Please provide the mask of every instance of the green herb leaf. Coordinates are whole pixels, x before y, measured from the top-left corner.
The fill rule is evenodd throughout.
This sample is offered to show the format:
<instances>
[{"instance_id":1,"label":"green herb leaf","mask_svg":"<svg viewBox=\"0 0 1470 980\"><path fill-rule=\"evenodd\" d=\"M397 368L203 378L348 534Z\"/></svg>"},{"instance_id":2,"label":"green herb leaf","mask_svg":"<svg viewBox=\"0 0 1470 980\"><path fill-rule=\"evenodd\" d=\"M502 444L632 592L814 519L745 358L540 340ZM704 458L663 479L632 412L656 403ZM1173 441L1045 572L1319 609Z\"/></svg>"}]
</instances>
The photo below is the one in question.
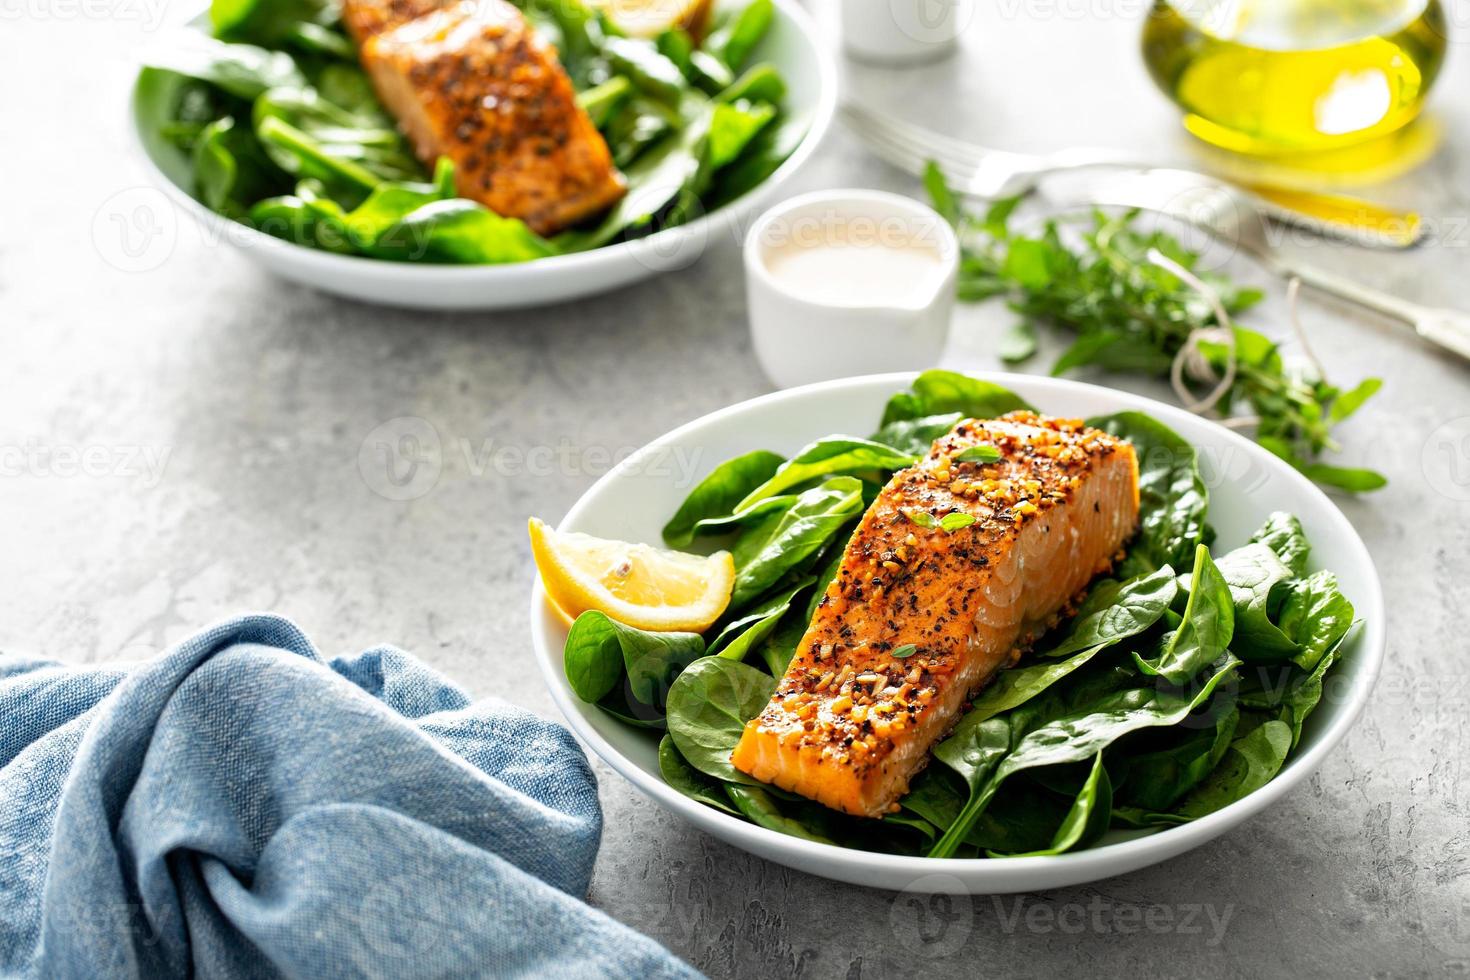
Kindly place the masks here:
<instances>
[{"instance_id":1,"label":"green herb leaf","mask_svg":"<svg viewBox=\"0 0 1470 980\"><path fill-rule=\"evenodd\" d=\"M1035 325L1027 320L1020 320L1013 323L1001 336L997 346L997 354L1004 363L1015 364L1028 360L1037 352L1039 340Z\"/></svg>"},{"instance_id":2,"label":"green herb leaf","mask_svg":"<svg viewBox=\"0 0 1470 980\"><path fill-rule=\"evenodd\" d=\"M951 225L957 225L961 216L961 208L958 200L946 182L941 169L935 161L931 160L926 164L922 178L923 183L935 210Z\"/></svg>"},{"instance_id":3,"label":"green herb leaf","mask_svg":"<svg viewBox=\"0 0 1470 980\"><path fill-rule=\"evenodd\" d=\"M898 659L904 659L914 655L918 650L917 646L913 644L905 644L896 648L891 651L891 656Z\"/></svg>"},{"instance_id":4,"label":"green herb leaf","mask_svg":"<svg viewBox=\"0 0 1470 980\"><path fill-rule=\"evenodd\" d=\"M1319 455L1336 448L1330 429L1356 412L1381 386L1375 378L1344 391L1284 361L1274 342L1259 332L1233 323L1235 345L1200 339L1200 331L1218 327L1215 305L1193 286L1149 258L1156 252L1195 272L1218 297L1231 316L1259 303L1261 292L1199 270L1199 257L1166 232L1138 226L1136 212L1092 214L1090 226L1065 217L1047 221L1038 233L1024 234L1008 227L1015 199L995 203L982 218L967 215L933 164L925 173L925 186L937 209L965 233L957 285L958 297L971 302L1002 295L1021 321L1000 343L998 353L1007 362L1024 359L1035 349L1034 327L1044 322L1076 335L1074 342L1053 367L1054 375L1085 366L1167 377L1179 353L1193 341L1218 377L1233 356L1233 379L1219 405L1227 412L1239 406L1258 418L1256 437L1319 483L1353 492L1371 491L1385 485L1382 476L1369 470L1345 469L1318 463Z\"/></svg>"},{"instance_id":5,"label":"green herb leaf","mask_svg":"<svg viewBox=\"0 0 1470 980\"><path fill-rule=\"evenodd\" d=\"M973 515L961 512L953 512L945 515L939 521L939 527L947 533L952 533L976 523L976 519Z\"/></svg>"},{"instance_id":6,"label":"green herb leaf","mask_svg":"<svg viewBox=\"0 0 1470 980\"><path fill-rule=\"evenodd\" d=\"M952 457L953 461L960 462L994 463L1002 460L1002 453L997 447L987 444L981 444L966 448Z\"/></svg>"}]
</instances>

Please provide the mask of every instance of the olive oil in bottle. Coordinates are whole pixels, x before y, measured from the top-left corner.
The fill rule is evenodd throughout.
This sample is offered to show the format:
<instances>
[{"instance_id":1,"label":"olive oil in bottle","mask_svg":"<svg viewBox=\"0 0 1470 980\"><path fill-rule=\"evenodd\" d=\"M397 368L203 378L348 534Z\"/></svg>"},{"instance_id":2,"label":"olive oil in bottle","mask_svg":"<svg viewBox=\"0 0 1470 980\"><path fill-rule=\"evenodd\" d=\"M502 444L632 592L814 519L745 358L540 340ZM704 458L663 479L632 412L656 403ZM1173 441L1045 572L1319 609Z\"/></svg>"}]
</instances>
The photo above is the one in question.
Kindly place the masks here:
<instances>
[{"instance_id":1,"label":"olive oil in bottle","mask_svg":"<svg viewBox=\"0 0 1470 980\"><path fill-rule=\"evenodd\" d=\"M1445 17L1439 0L1156 0L1143 33L1143 57L1156 83L1183 109L1185 126L1200 139L1230 150L1255 155L1303 155L1335 150L1391 134L1417 117L1446 52Z\"/></svg>"}]
</instances>

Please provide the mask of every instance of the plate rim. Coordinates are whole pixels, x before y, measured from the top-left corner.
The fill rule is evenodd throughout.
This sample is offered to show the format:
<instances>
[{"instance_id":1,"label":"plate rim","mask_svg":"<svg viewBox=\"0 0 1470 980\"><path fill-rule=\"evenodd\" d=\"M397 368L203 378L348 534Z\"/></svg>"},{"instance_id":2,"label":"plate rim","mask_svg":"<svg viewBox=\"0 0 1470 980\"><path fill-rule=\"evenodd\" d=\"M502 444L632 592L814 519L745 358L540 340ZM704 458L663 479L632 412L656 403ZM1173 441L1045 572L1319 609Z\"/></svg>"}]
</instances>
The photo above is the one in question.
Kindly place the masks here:
<instances>
[{"instance_id":1,"label":"plate rim","mask_svg":"<svg viewBox=\"0 0 1470 980\"><path fill-rule=\"evenodd\" d=\"M794 0L772 0L783 16L792 23L811 51L819 82L809 128L791 154L763 181L744 194L686 224L666 228L645 237L586 250L512 263L459 264L406 262L359 255L344 255L300 245L265 233L213 211L170 178L149 153L139 128L135 94L146 64L137 64L137 72L126 89L127 142L153 185L206 229L210 240L245 250L258 249L304 263L307 267L326 273L370 274L398 282L429 284L492 283L504 279L547 278L616 263L623 259L636 260L639 251L661 254L696 236L726 229L788 180L809 161L830 131L839 97L836 61L828 46L822 43L814 18Z\"/></svg>"},{"instance_id":2,"label":"plate rim","mask_svg":"<svg viewBox=\"0 0 1470 980\"><path fill-rule=\"evenodd\" d=\"M1366 573L1368 595L1354 596L1360 663L1345 705L1314 745L1292 758L1271 781L1234 803L1189 823L1168 827L1134 838L1055 856L984 858L935 858L880 853L809 841L764 828L691 800L623 755L582 717L545 630L549 600L537 575L530 596L531 643L551 697L579 740L643 793L692 824L761 857L773 851L815 874L857 880L816 869L834 864L850 875L867 871L879 876L906 875L912 879L951 878L961 885L937 890L974 891L974 886L999 885L994 891L1015 891L1095 880L1148 866L1195 848L1264 810L1315 772L1356 723L1373 692L1385 660L1387 624L1381 580L1369 550L1347 517L1318 486L1267 450L1234 431L1221 427L1220 435L1230 444L1315 496ZM601 489L635 469L646 456L700 428L760 406L801 399L817 392L889 384L898 392L922 372L907 371L842 378L769 393L714 410L654 438L593 483L569 509L558 526L577 519ZM997 384L1059 390L1082 387L1122 400L1118 410L1142 410L1171 425L1179 419L1207 421L1178 407L1123 390L1068 379L994 371L958 372ZM1043 874L1050 880L1016 887L983 879L1023 878Z\"/></svg>"}]
</instances>

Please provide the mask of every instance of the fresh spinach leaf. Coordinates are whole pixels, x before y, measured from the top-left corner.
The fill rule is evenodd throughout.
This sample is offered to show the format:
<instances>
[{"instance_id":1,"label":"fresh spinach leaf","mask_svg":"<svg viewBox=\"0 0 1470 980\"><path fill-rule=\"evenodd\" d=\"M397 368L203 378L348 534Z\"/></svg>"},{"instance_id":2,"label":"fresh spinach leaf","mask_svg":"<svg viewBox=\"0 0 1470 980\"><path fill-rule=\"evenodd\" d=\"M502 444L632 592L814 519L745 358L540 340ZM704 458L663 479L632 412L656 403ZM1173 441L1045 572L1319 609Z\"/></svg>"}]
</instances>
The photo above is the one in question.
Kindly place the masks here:
<instances>
[{"instance_id":1,"label":"fresh spinach leaf","mask_svg":"<svg viewBox=\"0 0 1470 980\"><path fill-rule=\"evenodd\" d=\"M843 526L863 511L863 483L856 478L843 476L830 478L822 484L799 494L789 508L771 514L743 533L732 549L737 572L730 605L738 610L770 588L787 573L802 566L821 551Z\"/></svg>"},{"instance_id":2,"label":"fresh spinach leaf","mask_svg":"<svg viewBox=\"0 0 1470 980\"><path fill-rule=\"evenodd\" d=\"M252 100L269 89L280 87L301 87L307 81L289 54L246 44L231 44L209 38L193 32L184 32L178 44L157 49L148 54L148 66L207 82L240 99Z\"/></svg>"},{"instance_id":3,"label":"fresh spinach leaf","mask_svg":"<svg viewBox=\"0 0 1470 980\"><path fill-rule=\"evenodd\" d=\"M1119 805L1150 811L1165 811L1201 782L1215 769L1228 749L1240 718L1239 708L1231 704L1218 710L1213 725L1192 728L1182 731L1177 727L1165 730L1170 743L1155 751L1126 753L1114 762L1121 774L1114 795Z\"/></svg>"},{"instance_id":4,"label":"fresh spinach leaf","mask_svg":"<svg viewBox=\"0 0 1470 980\"><path fill-rule=\"evenodd\" d=\"M1112 810L1112 788L1108 773L1103 763L1103 753L1098 751L1088 776L1076 796L1066 816L1055 832L1048 847L1018 854L1009 854L993 851L988 852L990 857L1011 856L1053 856L1082 847L1098 839L1107 830Z\"/></svg>"},{"instance_id":5,"label":"fresh spinach leaf","mask_svg":"<svg viewBox=\"0 0 1470 980\"><path fill-rule=\"evenodd\" d=\"M582 700L596 703L615 688L626 672L632 695L645 704L657 706L677 675L688 665L704 655L704 641L698 634L674 632L649 632L619 623L600 611L589 610L578 616L571 627L564 649L564 665L569 684Z\"/></svg>"},{"instance_id":6,"label":"fresh spinach leaf","mask_svg":"<svg viewBox=\"0 0 1470 980\"><path fill-rule=\"evenodd\" d=\"M821 477L877 471L886 472L906 467L917 461L914 456L885 445L857 437L833 436L813 442L782 464L769 479L746 495L735 508L736 513L746 510L761 500L796 488Z\"/></svg>"},{"instance_id":7,"label":"fresh spinach leaf","mask_svg":"<svg viewBox=\"0 0 1470 980\"><path fill-rule=\"evenodd\" d=\"M715 98L717 102L735 102L741 100L769 103L773 106L780 103L786 94L786 82L774 65L760 64L751 67L718 93Z\"/></svg>"},{"instance_id":8,"label":"fresh spinach leaf","mask_svg":"<svg viewBox=\"0 0 1470 980\"><path fill-rule=\"evenodd\" d=\"M738 661L742 660L774 631L782 618L791 608L797 596L815 581L814 576L806 576L787 588L781 589L769 598L725 626L708 648L708 653Z\"/></svg>"},{"instance_id":9,"label":"fresh spinach leaf","mask_svg":"<svg viewBox=\"0 0 1470 980\"><path fill-rule=\"evenodd\" d=\"M936 369L922 372L907 391L896 394L887 403L880 425L886 427L896 421L956 413L965 418L987 419L1031 407L1025 400L1002 386L954 372Z\"/></svg>"},{"instance_id":10,"label":"fresh spinach leaf","mask_svg":"<svg viewBox=\"0 0 1470 980\"><path fill-rule=\"evenodd\" d=\"M934 748L934 756L959 774L969 788L968 800L930 852L930 857L949 857L964 840L993 793L987 795L986 788L991 777L1001 762L1010 752L1019 732L1012 718L1001 715L973 725L966 724L968 717L963 719L952 735Z\"/></svg>"},{"instance_id":11,"label":"fresh spinach leaf","mask_svg":"<svg viewBox=\"0 0 1470 980\"><path fill-rule=\"evenodd\" d=\"M757 825L775 831L818 843L835 844L833 840L813 832L800 821L783 815L771 794L759 786L725 783L724 789L729 798L746 818Z\"/></svg>"},{"instance_id":12,"label":"fresh spinach leaf","mask_svg":"<svg viewBox=\"0 0 1470 980\"><path fill-rule=\"evenodd\" d=\"M810 113L796 114L781 112L773 123L762 128L750 141L738 159L719 172L708 193L708 209L721 207L739 198L757 187L778 170L794 153L810 129L812 118ZM738 80L734 87L741 86Z\"/></svg>"},{"instance_id":13,"label":"fresh spinach leaf","mask_svg":"<svg viewBox=\"0 0 1470 980\"><path fill-rule=\"evenodd\" d=\"M687 797L729 813L738 815L738 811L732 806L729 798L723 791L723 783L694 768L681 756L670 735L666 734L661 739L658 750L660 773L666 783Z\"/></svg>"},{"instance_id":14,"label":"fresh spinach leaf","mask_svg":"<svg viewBox=\"0 0 1470 980\"><path fill-rule=\"evenodd\" d=\"M734 70L740 69L756 46L769 30L774 17L774 5L772 0L753 0L707 39L705 48L720 57L723 62Z\"/></svg>"},{"instance_id":15,"label":"fresh spinach leaf","mask_svg":"<svg viewBox=\"0 0 1470 980\"><path fill-rule=\"evenodd\" d=\"M803 617L801 609L793 609L780 619L775 630L765 637L757 648L770 673L777 677L783 676L793 658L810 621L810 616Z\"/></svg>"},{"instance_id":16,"label":"fresh spinach leaf","mask_svg":"<svg viewBox=\"0 0 1470 980\"><path fill-rule=\"evenodd\" d=\"M1265 785L1277 774L1291 748L1292 738L1290 728L1280 720L1269 720L1233 741L1218 767L1169 812L1124 811L1123 819L1127 822L1145 826L1185 823L1221 809Z\"/></svg>"},{"instance_id":17,"label":"fresh spinach leaf","mask_svg":"<svg viewBox=\"0 0 1470 980\"><path fill-rule=\"evenodd\" d=\"M1307 573L1310 554L1310 546L1299 520L1293 515L1283 512L1273 512L1261 528L1252 535L1249 542L1263 544L1271 549L1296 578L1304 577Z\"/></svg>"},{"instance_id":18,"label":"fresh spinach leaf","mask_svg":"<svg viewBox=\"0 0 1470 980\"><path fill-rule=\"evenodd\" d=\"M501 216L475 202L457 198L429 203L410 211L381 234L367 253L382 258L412 259L434 263L497 264L520 262L556 254L555 247L532 231L520 220Z\"/></svg>"},{"instance_id":19,"label":"fresh spinach leaf","mask_svg":"<svg viewBox=\"0 0 1470 980\"><path fill-rule=\"evenodd\" d=\"M760 130L774 119L776 111L772 105L765 103L752 103L744 99L732 102L719 102L714 106L708 136L708 154L710 167L715 170L722 168L733 162Z\"/></svg>"},{"instance_id":20,"label":"fresh spinach leaf","mask_svg":"<svg viewBox=\"0 0 1470 980\"><path fill-rule=\"evenodd\" d=\"M1090 419L1087 423L1133 444L1139 462L1140 532L1130 551L1125 568L1150 571L1168 565L1183 567L1193 559L1196 547L1205 538L1205 516L1208 506L1208 491L1198 469L1197 450L1168 427L1137 411Z\"/></svg>"},{"instance_id":21,"label":"fresh spinach leaf","mask_svg":"<svg viewBox=\"0 0 1470 980\"><path fill-rule=\"evenodd\" d=\"M239 220L248 217L250 202L279 193L289 186L289 177L269 160L250 128L237 126L233 117L224 116L204 127L194 144L195 188L200 198L211 209Z\"/></svg>"},{"instance_id":22,"label":"fresh spinach leaf","mask_svg":"<svg viewBox=\"0 0 1470 980\"><path fill-rule=\"evenodd\" d=\"M738 504L757 488L770 479L784 462L784 457L772 452L757 450L730 459L720 464L692 490L662 531L663 539L670 547L683 548L693 543L697 526L703 521L733 514Z\"/></svg>"},{"instance_id":23,"label":"fresh spinach leaf","mask_svg":"<svg viewBox=\"0 0 1470 980\"><path fill-rule=\"evenodd\" d=\"M995 677L972 702L972 707L965 720L975 719L975 724L1026 703L1089 662L1114 641L1108 640L1076 653L1064 660L1057 660L999 671Z\"/></svg>"},{"instance_id":24,"label":"fresh spinach leaf","mask_svg":"<svg viewBox=\"0 0 1470 980\"><path fill-rule=\"evenodd\" d=\"M892 447L900 452L919 457L927 454L934 441L947 433L964 418L959 412L908 419L899 419L887 424L871 437L873 441Z\"/></svg>"},{"instance_id":25,"label":"fresh spinach leaf","mask_svg":"<svg viewBox=\"0 0 1470 980\"><path fill-rule=\"evenodd\" d=\"M606 127L616 112L625 102L632 90L632 85L625 76L615 75L599 85L578 93L576 102L586 112L600 131Z\"/></svg>"},{"instance_id":26,"label":"fresh spinach leaf","mask_svg":"<svg viewBox=\"0 0 1470 980\"><path fill-rule=\"evenodd\" d=\"M1142 672L1151 676L1160 676L1173 685L1182 686L1225 653L1232 639L1235 619L1233 602L1229 585L1212 560L1206 547L1200 544L1197 548L1188 601L1181 622L1156 660L1150 660L1134 653L1135 663Z\"/></svg>"},{"instance_id":27,"label":"fresh spinach leaf","mask_svg":"<svg viewBox=\"0 0 1470 980\"><path fill-rule=\"evenodd\" d=\"M1340 591L1336 577L1324 569L1292 585L1281 607L1279 621L1280 629L1297 644L1299 649L1292 659L1302 670L1313 671L1326 653L1340 643L1352 624L1354 612L1352 605Z\"/></svg>"},{"instance_id":28,"label":"fresh spinach leaf","mask_svg":"<svg viewBox=\"0 0 1470 980\"><path fill-rule=\"evenodd\" d=\"M777 679L753 667L717 656L695 660L679 674L670 687L667 703L667 720L669 733L682 756L696 769L717 779L732 783L755 784L753 779L731 765L730 756L740 738L745 722L759 714L775 691Z\"/></svg>"},{"instance_id":29,"label":"fresh spinach leaf","mask_svg":"<svg viewBox=\"0 0 1470 980\"><path fill-rule=\"evenodd\" d=\"M1300 740L1303 726L1307 718L1320 702L1323 692L1324 678L1341 654L1343 639L1339 639L1317 662L1311 672L1298 679L1288 688L1280 706L1280 719L1291 728L1293 749Z\"/></svg>"},{"instance_id":30,"label":"fresh spinach leaf","mask_svg":"<svg viewBox=\"0 0 1470 980\"><path fill-rule=\"evenodd\" d=\"M667 728L662 708L642 703L632 696L626 676L614 688L595 703L600 709L625 724L639 728L662 731Z\"/></svg>"},{"instance_id":31,"label":"fresh spinach leaf","mask_svg":"<svg viewBox=\"0 0 1470 980\"><path fill-rule=\"evenodd\" d=\"M1229 587L1234 606L1234 626L1233 647L1241 658L1248 662L1286 659L1297 652L1297 644L1272 621L1271 612L1293 572L1270 547L1262 543L1252 543L1223 555L1216 566Z\"/></svg>"},{"instance_id":32,"label":"fresh spinach leaf","mask_svg":"<svg viewBox=\"0 0 1470 980\"><path fill-rule=\"evenodd\" d=\"M1082 761L1096 755L1122 736L1144 728L1175 725L1208 700L1220 683L1233 675L1239 662L1227 656L1204 684L1191 696L1188 692L1165 689L1133 689L1112 694L1082 712L1045 723L1013 742L1018 732L1015 719L1005 716L992 719L972 729L976 737L941 759L953 767L966 766L959 770L971 787L971 796L960 816L930 852L930 857L950 857L1006 779L1026 769ZM935 749L937 755L953 738Z\"/></svg>"},{"instance_id":33,"label":"fresh spinach leaf","mask_svg":"<svg viewBox=\"0 0 1470 980\"><path fill-rule=\"evenodd\" d=\"M1109 645L1145 632L1161 619L1174 600L1178 590L1176 575L1168 565L1155 571L1138 576L1125 582L1107 579L1094 586L1080 608L1065 638L1051 648L1042 650L1039 655L1052 658L1068 656L1085 649Z\"/></svg>"},{"instance_id":34,"label":"fresh spinach leaf","mask_svg":"<svg viewBox=\"0 0 1470 980\"><path fill-rule=\"evenodd\" d=\"M677 64L659 51L655 45L644 39L620 37L610 37L603 40L602 51L617 71L629 78L633 85L648 95L669 105L676 106L689 87Z\"/></svg>"},{"instance_id":35,"label":"fresh spinach leaf","mask_svg":"<svg viewBox=\"0 0 1470 980\"><path fill-rule=\"evenodd\" d=\"M302 23L323 23L332 15L328 5L320 0L213 0L209 11L211 23L217 36L232 40L246 41L274 46L290 40Z\"/></svg>"}]
</instances>

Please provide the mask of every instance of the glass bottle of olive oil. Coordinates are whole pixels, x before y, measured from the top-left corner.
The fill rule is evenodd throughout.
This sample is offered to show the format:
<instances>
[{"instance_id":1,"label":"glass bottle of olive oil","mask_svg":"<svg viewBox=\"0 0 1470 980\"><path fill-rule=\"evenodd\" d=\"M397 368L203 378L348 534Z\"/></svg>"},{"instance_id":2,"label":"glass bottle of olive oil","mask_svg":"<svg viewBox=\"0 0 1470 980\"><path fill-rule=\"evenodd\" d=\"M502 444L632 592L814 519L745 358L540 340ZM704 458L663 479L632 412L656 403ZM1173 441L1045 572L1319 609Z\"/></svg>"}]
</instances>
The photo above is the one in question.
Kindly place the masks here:
<instances>
[{"instance_id":1,"label":"glass bottle of olive oil","mask_svg":"<svg viewBox=\"0 0 1470 980\"><path fill-rule=\"evenodd\" d=\"M1196 136L1229 150L1256 155L1302 155L1334 150L1390 134L1417 117L1446 52L1445 17L1439 0L1156 0L1143 34L1143 55L1154 80L1185 112L1185 126Z\"/></svg>"}]
</instances>

